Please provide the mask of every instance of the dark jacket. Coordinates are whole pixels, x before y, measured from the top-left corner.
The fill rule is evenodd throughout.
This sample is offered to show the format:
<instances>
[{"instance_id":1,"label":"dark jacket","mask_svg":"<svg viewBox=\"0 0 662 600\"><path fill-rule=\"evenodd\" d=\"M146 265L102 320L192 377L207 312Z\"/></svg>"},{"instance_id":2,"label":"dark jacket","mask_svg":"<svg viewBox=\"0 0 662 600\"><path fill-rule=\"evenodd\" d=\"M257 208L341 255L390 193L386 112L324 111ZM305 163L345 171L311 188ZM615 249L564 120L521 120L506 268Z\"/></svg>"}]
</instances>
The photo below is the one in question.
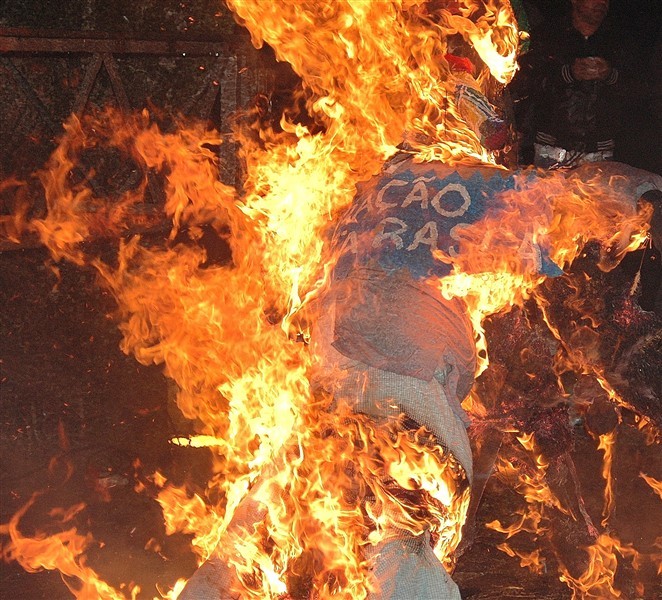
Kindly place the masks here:
<instances>
[{"instance_id":1,"label":"dark jacket","mask_svg":"<svg viewBox=\"0 0 662 600\"><path fill-rule=\"evenodd\" d=\"M626 104L628 93L632 93L633 68L637 62L635 47L625 34L607 21L592 35L586 38L573 27L569 18L548 26L532 34L530 51L520 60L521 70L513 86L516 98L530 104L530 128L537 142L562 147L568 150L587 152L612 149ZM608 77L604 80L580 81L573 77L571 67L575 58L602 57L613 67Z\"/></svg>"}]
</instances>

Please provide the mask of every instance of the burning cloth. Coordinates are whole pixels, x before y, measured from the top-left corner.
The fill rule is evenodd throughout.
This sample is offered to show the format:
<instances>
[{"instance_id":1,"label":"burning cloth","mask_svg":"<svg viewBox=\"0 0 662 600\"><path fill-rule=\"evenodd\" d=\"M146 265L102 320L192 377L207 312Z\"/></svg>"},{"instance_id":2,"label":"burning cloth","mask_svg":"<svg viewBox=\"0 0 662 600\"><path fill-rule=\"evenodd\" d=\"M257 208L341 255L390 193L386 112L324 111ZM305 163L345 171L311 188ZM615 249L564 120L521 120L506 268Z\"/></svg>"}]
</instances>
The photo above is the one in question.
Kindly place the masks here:
<instances>
[{"instance_id":1,"label":"burning cloth","mask_svg":"<svg viewBox=\"0 0 662 600\"><path fill-rule=\"evenodd\" d=\"M328 291L323 297L321 315L313 331L311 349L319 359L312 386L334 398L330 408L344 406L381 427L392 427L394 423L409 433L425 431L432 445L443 447L444 458L464 483L448 490L447 511L467 490L472 478L471 449L467 433L468 419L460 404L472 386L476 370L476 352L473 329L461 299L444 299L437 283L452 271L451 260L442 259L458 255L458 232L504 210L499 198L516 187L513 173L498 168L458 166L451 167L439 162L418 164L407 154L397 154L386 164L382 173L358 188L357 198L341 219L330 238L339 255ZM375 580L372 598L410 600L460 598L458 589L433 551L436 542L446 539L451 550L457 545L464 516L453 513L452 523L414 530L410 525L392 526L383 539L365 549ZM213 557L194 575L180 598L186 600L234 598L232 569ZM512 253L523 265L523 270L552 276L562 273L540 245L514 235ZM258 481L229 527L261 519Z\"/></svg>"},{"instance_id":2,"label":"burning cloth","mask_svg":"<svg viewBox=\"0 0 662 600\"><path fill-rule=\"evenodd\" d=\"M322 361L318 378L332 390L333 396L349 404L355 412L366 414L380 423L404 414L414 428L422 426L457 460L470 484L472 477L471 447L467 433L468 417L460 405L471 389L476 371L476 351L473 328L461 299L444 299L435 283L451 272L451 264L438 258L457 254L457 229L476 223L500 208L499 194L516 186L512 172L486 167L450 167L440 163L416 163L405 154L393 156L381 174L359 188L357 198L336 229L332 239L340 254L313 344ZM402 529L370 551L375 554L374 573L378 585L374 598L410 600L461 598L458 589L433 551L429 531L414 538ZM528 269L554 276L562 273L539 246L533 253L519 253Z\"/></svg>"},{"instance_id":3,"label":"burning cloth","mask_svg":"<svg viewBox=\"0 0 662 600\"><path fill-rule=\"evenodd\" d=\"M508 256L509 265L539 280L563 273L550 257L554 245L545 233L564 220L563 211L549 193L536 195L525 216L501 228L502 219L520 203L519 186L533 188L544 179L544 190L572 191L584 206L604 211L603 219L610 221L610 201L633 214L637 199L649 190L662 190L662 178L615 162L591 165L567 172L514 172L484 166L449 166L439 162L417 163L407 154L396 154L385 166L382 173L359 187L355 200L337 224L330 238L339 255L328 290L321 298L320 316L314 328L310 348L319 359L312 386L333 398L328 410L346 408L381 428L417 436L428 435L428 444L444 449L440 461L456 473L455 484L446 488L446 523L421 520L423 527L411 527L416 521L416 490L399 488L393 495L408 499L409 517L391 519L386 535L363 547L364 558L371 566L373 583L368 598L387 600L460 599L459 591L442 562L456 547L466 511L452 512L459 498L466 497L472 478L472 457L467 429L468 419L461 406L474 381L476 370L476 341L465 303L458 298L445 298L439 283L451 276L463 253L480 246L488 261L476 268L487 271L492 255ZM217 555L206 562L190 580L179 600L222 600L242 597L234 569ZM260 501L268 474L254 485L228 527L236 533L264 518L264 508ZM588 180L597 201L580 194ZM436 551L440 541L447 543L441 556ZM478 226L479 238L466 233ZM383 480L389 479L385 464Z\"/></svg>"}]
</instances>

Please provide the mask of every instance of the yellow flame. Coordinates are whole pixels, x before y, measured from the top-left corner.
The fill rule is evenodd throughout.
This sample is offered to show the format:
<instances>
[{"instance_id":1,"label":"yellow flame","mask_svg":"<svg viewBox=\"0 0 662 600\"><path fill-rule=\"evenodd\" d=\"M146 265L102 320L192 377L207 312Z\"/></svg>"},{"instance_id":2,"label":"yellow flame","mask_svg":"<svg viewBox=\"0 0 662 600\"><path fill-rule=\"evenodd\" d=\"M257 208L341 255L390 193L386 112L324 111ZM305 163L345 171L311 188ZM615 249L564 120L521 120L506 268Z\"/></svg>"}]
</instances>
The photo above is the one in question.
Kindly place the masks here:
<instances>
[{"instance_id":1,"label":"yellow flame","mask_svg":"<svg viewBox=\"0 0 662 600\"><path fill-rule=\"evenodd\" d=\"M616 431L599 435L599 449L604 451L602 471L602 475L605 481L604 501L602 527L606 526L615 508L615 497L613 488L614 484L612 473L612 469L614 454L614 447L616 436Z\"/></svg>"}]
</instances>

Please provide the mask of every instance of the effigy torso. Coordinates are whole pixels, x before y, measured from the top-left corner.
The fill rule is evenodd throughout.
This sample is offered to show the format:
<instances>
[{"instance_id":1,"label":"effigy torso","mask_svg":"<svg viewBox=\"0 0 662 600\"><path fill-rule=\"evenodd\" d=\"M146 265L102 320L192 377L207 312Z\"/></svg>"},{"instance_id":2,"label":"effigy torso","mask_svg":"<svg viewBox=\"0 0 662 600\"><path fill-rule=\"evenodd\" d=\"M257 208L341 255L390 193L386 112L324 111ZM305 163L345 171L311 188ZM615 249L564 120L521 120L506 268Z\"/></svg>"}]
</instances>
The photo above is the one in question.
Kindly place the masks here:
<instances>
[{"instance_id":1,"label":"effigy torso","mask_svg":"<svg viewBox=\"0 0 662 600\"><path fill-rule=\"evenodd\" d=\"M343 216L334 233L333 242L340 254L334 270L334 297L343 310L337 310L333 346L344 355L381 369L429 381L440 370L452 367L457 396L461 399L467 394L472 384L475 370L475 349L473 331L462 301L444 299L434 283L451 272L453 266L441 256L452 257L458 252L457 231L482 219L489 210L497 209L499 193L516 186L513 172L490 167L448 166L442 163L414 163L411 158L395 156L378 176L359 186L355 201Z\"/></svg>"}]
</instances>

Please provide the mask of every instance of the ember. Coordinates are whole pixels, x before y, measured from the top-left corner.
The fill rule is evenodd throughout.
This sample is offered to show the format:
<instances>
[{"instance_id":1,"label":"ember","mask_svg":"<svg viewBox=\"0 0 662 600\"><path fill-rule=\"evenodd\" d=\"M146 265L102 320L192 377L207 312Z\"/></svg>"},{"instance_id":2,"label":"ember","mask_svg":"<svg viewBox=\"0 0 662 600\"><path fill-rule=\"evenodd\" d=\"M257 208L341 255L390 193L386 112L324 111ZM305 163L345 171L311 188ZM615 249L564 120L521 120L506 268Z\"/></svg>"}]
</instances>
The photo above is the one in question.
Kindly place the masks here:
<instances>
[{"instance_id":1,"label":"ember","mask_svg":"<svg viewBox=\"0 0 662 600\"><path fill-rule=\"evenodd\" d=\"M488 475L518 500L510 515L484 524L500 537L494 545L536 575L553 571L577 598L612 598L631 591L654 598L649 575L661 558L652 535L641 546L619 530L618 446L627 435L641 445L659 443L660 393L644 369L659 369L659 317L641 310L630 293L632 282L610 280L621 257L645 243L653 208L635 204L642 192L662 188L661 178L613 163L571 172L510 171L499 165L497 151L507 134L486 90L513 77L520 37L510 3L504 1L276 2L227 0L257 47L266 43L301 76L307 118L282 118L277 128L262 104L238 118L235 134L244 177L236 188L220 183L216 148L223 140L203 124L186 122L165 132L148 111L128 116L109 109L92 117L70 117L58 147L39 175L49 211L36 218L20 207L1 222L7 239L36 234L53 259L96 270L100 286L116 300L122 350L144 365L160 365L168 378L179 430L169 437L173 450L208 456L207 480L194 482L134 464L135 491L153 496L162 509L166 535L186 534L200 568L187 583L178 580L161 598L320 598L459 597L452 579L465 520L475 518ZM57 570L77 598L137 598L143 593L134 580L111 586L87 562L94 539L80 524L84 505L51 513L60 523L58 534L30 533L21 529L34 497L3 526L3 556L30 570ZM98 197L87 181L70 175L91 151L109 150L151 175L112 198ZM111 258L92 242L102 234L122 235L155 179L163 182L167 240L144 235L123 239ZM128 486L130 474L96 466L86 473L99 502L113 502L113 488ZM643 471L636 483L660 496L659 475ZM163 544L151 537L145 546L164 558ZM489 115L485 129L472 106ZM1 189L22 189L22 182L8 181ZM461 401L472 422L468 438ZM461 561L473 551L465 544Z\"/></svg>"}]
</instances>

